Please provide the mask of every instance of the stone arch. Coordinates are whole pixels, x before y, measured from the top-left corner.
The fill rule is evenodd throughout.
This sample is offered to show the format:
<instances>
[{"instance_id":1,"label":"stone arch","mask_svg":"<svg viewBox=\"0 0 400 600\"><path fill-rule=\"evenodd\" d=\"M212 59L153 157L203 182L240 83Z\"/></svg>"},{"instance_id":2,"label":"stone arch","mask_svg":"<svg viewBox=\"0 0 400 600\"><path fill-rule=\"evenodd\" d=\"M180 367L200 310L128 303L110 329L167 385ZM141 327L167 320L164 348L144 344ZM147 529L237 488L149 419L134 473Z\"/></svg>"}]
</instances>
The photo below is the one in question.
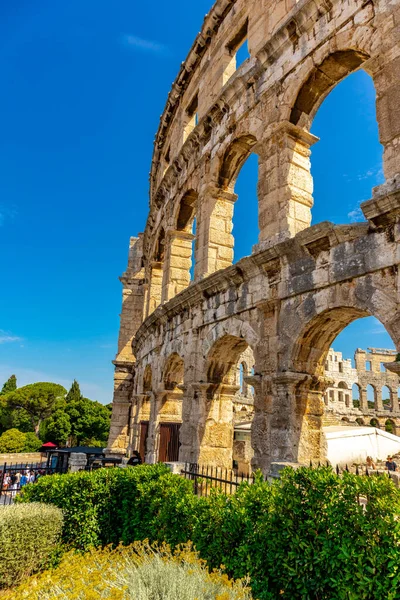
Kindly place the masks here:
<instances>
[{"instance_id":1,"label":"stone arch","mask_svg":"<svg viewBox=\"0 0 400 600\"><path fill-rule=\"evenodd\" d=\"M364 419L359 417L357 418L356 418L355 422L360 426L364 426L365 424Z\"/></svg>"},{"instance_id":2,"label":"stone arch","mask_svg":"<svg viewBox=\"0 0 400 600\"><path fill-rule=\"evenodd\" d=\"M309 127L315 114L325 98L334 87L347 76L361 67L365 61L369 58L368 54L362 51L354 49L348 49L346 50L339 50L329 55L318 65L313 67L310 72L307 79L301 86L292 107L289 120L292 124L296 125Z\"/></svg>"},{"instance_id":3,"label":"stone arch","mask_svg":"<svg viewBox=\"0 0 400 600\"><path fill-rule=\"evenodd\" d=\"M393 419L387 419L385 422L385 431L394 435L397 435L396 423L395 422Z\"/></svg>"},{"instance_id":4,"label":"stone arch","mask_svg":"<svg viewBox=\"0 0 400 600\"><path fill-rule=\"evenodd\" d=\"M180 355L176 353L171 354L165 364L163 371L163 379L164 389L170 391L175 390L179 385L183 385L184 377L184 362Z\"/></svg>"},{"instance_id":5,"label":"stone arch","mask_svg":"<svg viewBox=\"0 0 400 600\"><path fill-rule=\"evenodd\" d=\"M373 418L370 421L370 426L373 427L380 429L380 424L378 420L379 419Z\"/></svg>"},{"instance_id":6,"label":"stone arch","mask_svg":"<svg viewBox=\"0 0 400 600\"><path fill-rule=\"evenodd\" d=\"M248 345L244 338L241 338L227 334L216 341L210 351L207 358L207 381L212 384L217 385L224 383L236 385L236 378L231 369L236 366L241 354L247 349Z\"/></svg>"},{"instance_id":7,"label":"stone arch","mask_svg":"<svg viewBox=\"0 0 400 600\"><path fill-rule=\"evenodd\" d=\"M177 210L175 221L175 227L177 231L182 231L186 232L191 233L192 231L193 222L196 216L198 199L198 194L195 190L191 189L184 194L181 199L178 205Z\"/></svg>"},{"instance_id":8,"label":"stone arch","mask_svg":"<svg viewBox=\"0 0 400 600\"><path fill-rule=\"evenodd\" d=\"M337 307L323 310L312 318L305 326L295 342L293 349L293 364L295 371L307 373L311 375L323 376L325 359L334 340L340 332L352 322L359 318L368 317L370 313L365 310L347 306L349 307Z\"/></svg>"},{"instance_id":9,"label":"stone arch","mask_svg":"<svg viewBox=\"0 0 400 600\"><path fill-rule=\"evenodd\" d=\"M232 317L216 324L208 333L202 344L202 348L205 356L207 356L215 342L226 335L243 339L246 343L253 351L255 353L260 340L259 336L257 333L249 323L236 317Z\"/></svg>"},{"instance_id":10,"label":"stone arch","mask_svg":"<svg viewBox=\"0 0 400 600\"><path fill-rule=\"evenodd\" d=\"M257 143L255 136L251 134L247 134L235 139L226 150L221 162L218 179L219 186L223 189L228 189L233 192L234 184L239 172L243 165L249 157Z\"/></svg>"}]
</instances>

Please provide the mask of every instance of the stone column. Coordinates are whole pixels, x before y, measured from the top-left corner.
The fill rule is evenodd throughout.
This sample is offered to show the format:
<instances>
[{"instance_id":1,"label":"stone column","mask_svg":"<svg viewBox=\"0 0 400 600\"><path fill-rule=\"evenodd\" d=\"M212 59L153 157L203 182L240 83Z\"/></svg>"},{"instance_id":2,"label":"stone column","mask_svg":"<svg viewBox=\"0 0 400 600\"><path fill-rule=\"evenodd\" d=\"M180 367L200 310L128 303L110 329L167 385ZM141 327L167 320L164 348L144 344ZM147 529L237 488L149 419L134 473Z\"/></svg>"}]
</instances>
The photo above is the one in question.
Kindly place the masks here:
<instances>
[{"instance_id":1,"label":"stone column","mask_svg":"<svg viewBox=\"0 0 400 600\"><path fill-rule=\"evenodd\" d=\"M382 56L382 59L375 64L383 67L373 73L374 82L377 95L376 104L377 117L380 141L384 148L384 173L387 181L393 180L395 176L400 173L400 155L399 151L400 143L400 108L399 104L400 90L400 82L399 78L400 66L400 59L394 50L395 44L390 42L388 37L388 49L386 57ZM389 59L393 56L392 60Z\"/></svg>"},{"instance_id":2,"label":"stone column","mask_svg":"<svg viewBox=\"0 0 400 600\"><path fill-rule=\"evenodd\" d=\"M120 327L118 343L118 352L114 363L115 367L114 384L113 406L107 452L111 454L125 454L129 444L129 412L133 390L133 379L135 359L132 352L132 339L143 321L144 303L143 289L144 277L144 271L142 266L143 250L143 234L136 238L131 238L129 251L128 268L120 279L123 285L122 302L122 309L120 317Z\"/></svg>"},{"instance_id":3,"label":"stone column","mask_svg":"<svg viewBox=\"0 0 400 600\"><path fill-rule=\"evenodd\" d=\"M192 264L192 244L195 236L191 233L183 231L169 230L166 235L167 239L166 255L162 291L162 302L166 302L185 289L190 283L191 278L190 271Z\"/></svg>"},{"instance_id":4,"label":"stone column","mask_svg":"<svg viewBox=\"0 0 400 600\"><path fill-rule=\"evenodd\" d=\"M234 239L232 233L234 204L238 196L232 192L224 191L217 187L209 186L202 194L199 203L199 212L197 224L197 250L195 270L195 277L196 281L232 264L233 258Z\"/></svg>"},{"instance_id":5,"label":"stone column","mask_svg":"<svg viewBox=\"0 0 400 600\"><path fill-rule=\"evenodd\" d=\"M282 372L272 377L273 401L273 406L271 418L271 462L307 463L311 460L324 460L326 452L324 438L322 430L322 420L324 412L323 396L331 380L325 382L321 379L313 378L308 374L292 372Z\"/></svg>"},{"instance_id":6,"label":"stone column","mask_svg":"<svg viewBox=\"0 0 400 600\"><path fill-rule=\"evenodd\" d=\"M150 417L146 453L146 463L150 464L154 464L158 462L159 438L159 434L160 412L167 393L165 390L160 390L156 393L150 392Z\"/></svg>"},{"instance_id":7,"label":"stone column","mask_svg":"<svg viewBox=\"0 0 400 600\"><path fill-rule=\"evenodd\" d=\"M197 463L205 465L212 465L228 469L232 469L233 457L233 437L234 433L233 414L233 403L235 395L240 388L237 386L221 384L214 392L211 398L212 386L207 393L207 402L205 406L205 414L203 417L203 424L200 424L199 434L203 431L199 446L198 457Z\"/></svg>"},{"instance_id":8,"label":"stone column","mask_svg":"<svg viewBox=\"0 0 400 600\"><path fill-rule=\"evenodd\" d=\"M115 368L114 381L114 391L110 431L108 442L108 446L106 452L109 454L120 454L125 455L129 444L129 415L131 403L131 397L133 389L133 365L125 362L114 361Z\"/></svg>"},{"instance_id":9,"label":"stone column","mask_svg":"<svg viewBox=\"0 0 400 600\"><path fill-rule=\"evenodd\" d=\"M132 401L131 426L131 430L129 446L129 452L136 450L138 451L140 446L140 440L141 428L140 430L141 413L143 402L147 397L147 394L140 394L133 396Z\"/></svg>"},{"instance_id":10,"label":"stone column","mask_svg":"<svg viewBox=\"0 0 400 600\"><path fill-rule=\"evenodd\" d=\"M360 410L364 413L365 413L369 410L367 396L367 389L365 388L361 388L360 386Z\"/></svg>"},{"instance_id":11,"label":"stone column","mask_svg":"<svg viewBox=\"0 0 400 600\"><path fill-rule=\"evenodd\" d=\"M148 289L147 298L147 302L146 317L150 315L161 303L162 295L163 271L163 262L153 262L150 266L150 279Z\"/></svg>"},{"instance_id":12,"label":"stone column","mask_svg":"<svg viewBox=\"0 0 400 600\"><path fill-rule=\"evenodd\" d=\"M380 411L378 412L384 411L383 401L382 398L382 394L381 389L379 389L375 388L375 410Z\"/></svg>"},{"instance_id":13,"label":"stone column","mask_svg":"<svg viewBox=\"0 0 400 600\"><path fill-rule=\"evenodd\" d=\"M313 180L311 174L310 147L319 139L301 128L288 122L281 122L265 142L259 146L259 181L258 186L260 246L271 246L283 240L293 237L300 231L310 226L311 222L311 208L313 204Z\"/></svg>"}]
</instances>

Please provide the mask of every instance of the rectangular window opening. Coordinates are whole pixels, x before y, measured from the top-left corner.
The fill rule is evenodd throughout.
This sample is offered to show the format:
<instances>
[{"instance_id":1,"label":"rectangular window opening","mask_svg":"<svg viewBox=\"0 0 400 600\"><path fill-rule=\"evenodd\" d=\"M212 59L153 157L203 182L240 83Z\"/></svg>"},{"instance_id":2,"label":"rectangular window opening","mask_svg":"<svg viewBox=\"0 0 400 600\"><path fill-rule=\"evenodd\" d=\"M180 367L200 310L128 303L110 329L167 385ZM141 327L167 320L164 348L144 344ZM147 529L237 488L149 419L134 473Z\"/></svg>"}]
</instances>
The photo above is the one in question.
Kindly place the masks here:
<instances>
[{"instance_id":1,"label":"rectangular window opening","mask_svg":"<svg viewBox=\"0 0 400 600\"><path fill-rule=\"evenodd\" d=\"M370 371L372 370L372 366L371 361L366 361L365 366L366 371Z\"/></svg>"},{"instance_id":2,"label":"rectangular window opening","mask_svg":"<svg viewBox=\"0 0 400 600\"><path fill-rule=\"evenodd\" d=\"M384 372L386 372L386 368L383 362L381 362L380 365L380 372L386 373Z\"/></svg>"},{"instance_id":3,"label":"rectangular window opening","mask_svg":"<svg viewBox=\"0 0 400 600\"><path fill-rule=\"evenodd\" d=\"M223 86L236 71L250 56L248 45L248 20L247 18L242 26L228 44L227 49L228 62L225 68L223 79Z\"/></svg>"},{"instance_id":4,"label":"rectangular window opening","mask_svg":"<svg viewBox=\"0 0 400 600\"><path fill-rule=\"evenodd\" d=\"M186 110L185 126L184 133L184 142L190 134L195 128L198 124L199 121L198 116L198 95L197 92L191 101Z\"/></svg>"}]
</instances>

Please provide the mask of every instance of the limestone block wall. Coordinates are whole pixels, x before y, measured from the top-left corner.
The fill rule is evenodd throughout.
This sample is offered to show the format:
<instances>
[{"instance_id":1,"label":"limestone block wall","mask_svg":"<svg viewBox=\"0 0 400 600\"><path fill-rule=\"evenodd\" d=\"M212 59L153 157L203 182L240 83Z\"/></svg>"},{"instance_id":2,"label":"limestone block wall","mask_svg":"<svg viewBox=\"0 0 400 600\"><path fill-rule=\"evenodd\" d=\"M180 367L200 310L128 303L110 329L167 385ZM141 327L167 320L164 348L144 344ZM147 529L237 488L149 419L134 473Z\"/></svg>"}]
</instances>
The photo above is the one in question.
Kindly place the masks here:
<instances>
[{"instance_id":1,"label":"limestone block wall","mask_svg":"<svg viewBox=\"0 0 400 600\"><path fill-rule=\"evenodd\" d=\"M254 372L246 382L254 389L254 417L252 429L253 464L267 470L272 461L299 461L323 457L327 449L322 430L324 395L330 383L324 372L325 358L336 335L354 319L373 314L383 323L399 350L399 219L400 207L398 146L400 135L399 88L400 0L332 0L321 2L313 0L216 0L171 89L156 137L150 180L150 213L141 239L142 259L124 286L137 290L137 317L129 324L130 310L122 311L120 327L126 328L124 338L131 338L132 356L120 351L116 361L116 382L110 450L127 451L137 442L143 398L150 398L150 422L147 459L155 460L162 405L168 397L181 404L181 459L232 466L233 406L240 390L235 374L240 357L249 347L254 354ZM312 120L323 99L341 79L361 67L372 76L377 94L377 112L380 140L384 148L385 183L371 193L372 199L363 204L365 223L337 227L325 222L310 228L313 199L313 185L310 167L312 145L318 141L310 132ZM240 168L252 152L258 155L259 242L252 254L233 266L232 214L237 197L233 191ZM247 39L250 56L242 65L235 64L237 47ZM190 264L194 263L194 282L189 279Z\"/></svg>"}]
</instances>

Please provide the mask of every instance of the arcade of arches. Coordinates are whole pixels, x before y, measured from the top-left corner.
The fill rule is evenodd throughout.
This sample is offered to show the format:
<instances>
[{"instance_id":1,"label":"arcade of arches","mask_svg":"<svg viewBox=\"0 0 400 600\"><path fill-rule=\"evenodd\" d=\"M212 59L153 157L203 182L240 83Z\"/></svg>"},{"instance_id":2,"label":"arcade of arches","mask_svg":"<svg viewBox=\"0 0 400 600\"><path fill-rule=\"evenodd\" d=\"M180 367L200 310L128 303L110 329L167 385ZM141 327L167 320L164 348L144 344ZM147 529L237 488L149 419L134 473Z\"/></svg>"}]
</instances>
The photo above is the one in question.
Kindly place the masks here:
<instances>
[{"instance_id":1,"label":"arcade of arches","mask_svg":"<svg viewBox=\"0 0 400 600\"><path fill-rule=\"evenodd\" d=\"M150 462L162 457L232 467L233 422L250 404L254 413L251 429L252 465L268 472L272 463L298 463L324 459L327 447L323 431L326 393L332 383L324 369L332 342L345 327L358 318L374 315L383 325L400 351L400 152L400 60L397 51L400 47L400 0L331 0L327 1L217 0L175 81L157 131L150 181L150 211L145 232L132 240L127 270L122 277L123 299L118 354L115 360L115 383L109 452L122 454L141 447ZM310 132L311 122L322 101L339 81L361 67L373 78L377 96L377 116L385 182L371 192L372 199L361 204L365 221L350 225L335 225L326 221L310 227L314 190L310 167L311 146L318 140ZM251 254L233 265L232 214L237 197L233 189L240 169L251 153L258 155L258 205L259 239ZM245 36L250 57L236 68L231 54ZM398 403L392 402L392 413L398 412Z\"/></svg>"}]
</instances>

